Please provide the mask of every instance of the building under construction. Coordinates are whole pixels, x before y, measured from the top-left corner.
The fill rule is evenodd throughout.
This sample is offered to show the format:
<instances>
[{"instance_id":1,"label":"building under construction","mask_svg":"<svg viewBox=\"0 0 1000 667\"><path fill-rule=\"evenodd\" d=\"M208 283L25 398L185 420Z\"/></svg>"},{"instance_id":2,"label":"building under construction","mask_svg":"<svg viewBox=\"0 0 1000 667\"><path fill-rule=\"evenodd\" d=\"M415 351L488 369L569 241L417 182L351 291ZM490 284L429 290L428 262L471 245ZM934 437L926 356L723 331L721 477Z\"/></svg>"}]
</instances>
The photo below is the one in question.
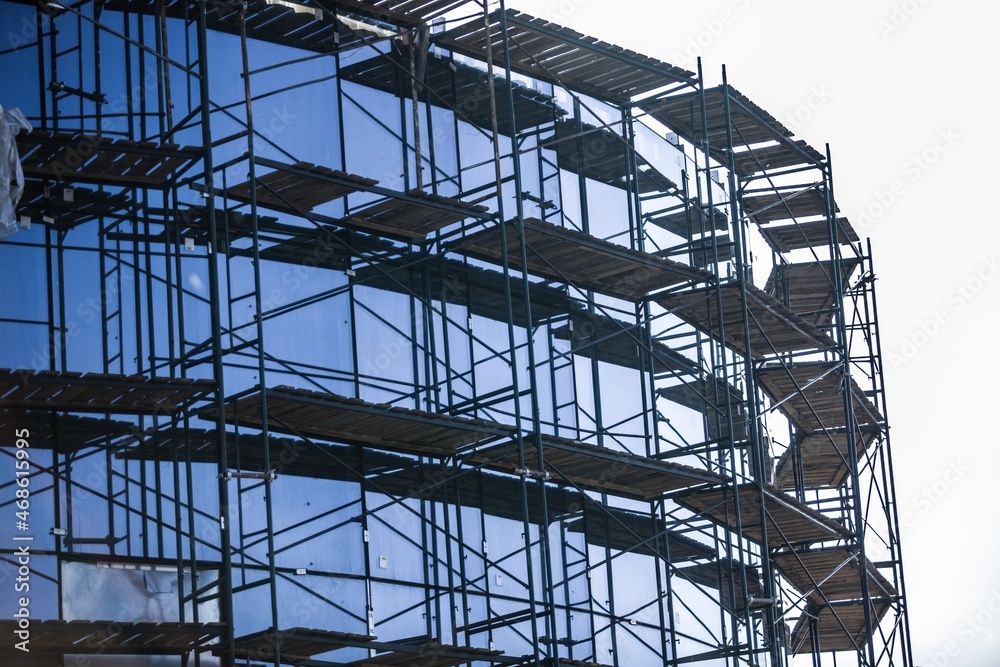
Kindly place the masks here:
<instances>
[{"instance_id":1,"label":"building under construction","mask_svg":"<svg viewBox=\"0 0 1000 667\"><path fill-rule=\"evenodd\" d=\"M4 665L567 666L912 666L871 252L837 208L829 148L808 145L726 81L706 87L703 76L484 0L40 0L0 0L0 105L22 111L1 139L21 194L0 244L5 297L0 301L0 602Z\"/></svg>"}]
</instances>

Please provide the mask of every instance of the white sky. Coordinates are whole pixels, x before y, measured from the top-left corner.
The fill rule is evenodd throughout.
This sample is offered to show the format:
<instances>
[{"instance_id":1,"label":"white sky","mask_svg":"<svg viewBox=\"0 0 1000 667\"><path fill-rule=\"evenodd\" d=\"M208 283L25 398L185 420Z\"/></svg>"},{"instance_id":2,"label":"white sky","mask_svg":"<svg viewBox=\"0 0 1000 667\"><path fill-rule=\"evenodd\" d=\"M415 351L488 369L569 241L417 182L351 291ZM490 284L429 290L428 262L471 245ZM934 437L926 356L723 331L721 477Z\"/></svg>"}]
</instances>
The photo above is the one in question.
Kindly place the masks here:
<instances>
[{"instance_id":1,"label":"white sky","mask_svg":"<svg viewBox=\"0 0 1000 667\"><path fill-rule=\"evenodd\" d=\"M691 70L701 54L708 84L719 83L721 64L727 64L729 82L819 150L831 143L837 201L862 236L871 236L877 276L882 340L900 516L904 523L903 548L915 666L996 667L1000 662L1000 454L1000 431L994 419L1000 411L1000 354L990 346L1000 343L1000 220L989 200L994 188L986 169L1000 152L1000 141L991 126L997 121L995 85L999 63L1000 4L922 0L811 2L788 0L716 0L701 2L656 2L652 0L512 0L509 6Z\"/></svg>"}]
</instances>

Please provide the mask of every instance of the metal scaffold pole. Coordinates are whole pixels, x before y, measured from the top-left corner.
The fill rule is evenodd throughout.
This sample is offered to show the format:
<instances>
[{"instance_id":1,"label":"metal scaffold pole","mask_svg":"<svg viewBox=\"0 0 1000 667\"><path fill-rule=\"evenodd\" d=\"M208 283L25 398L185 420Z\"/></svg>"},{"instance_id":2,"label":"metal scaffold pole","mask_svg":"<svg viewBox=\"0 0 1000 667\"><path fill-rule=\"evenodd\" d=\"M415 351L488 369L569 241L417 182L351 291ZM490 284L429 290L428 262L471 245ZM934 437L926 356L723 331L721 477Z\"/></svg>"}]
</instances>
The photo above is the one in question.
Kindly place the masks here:
<instances>
[{"instance_id":1,"label":"metal scaffold pole","mask_svg":"<svg viewBox=\"0 0 1000 667\"><path fill-rule=\"evenodd\" d=\"M215 206L214 163L211 148L213 144L211 123L207 17L207 0L198 1L197 27L197 42L200 119L203 156L203 172L208 229L208 264L212 370L214 385L214 404L217 411L216 430L219 512L218 520L219 532L218 545L220 553L219 590L220 618L225 628L223 640L226 644L229 664L235 664L233 588L231 551L232 527L229 517L230 500L227 475L229 470L228 447L225 418L225 384L224 377L221 305L219 301L223 292L218 269L219 240ZM193 505L194 499L188 501ZM190 529L195 532L193 524Z\"/></svg>"}]
</instances>

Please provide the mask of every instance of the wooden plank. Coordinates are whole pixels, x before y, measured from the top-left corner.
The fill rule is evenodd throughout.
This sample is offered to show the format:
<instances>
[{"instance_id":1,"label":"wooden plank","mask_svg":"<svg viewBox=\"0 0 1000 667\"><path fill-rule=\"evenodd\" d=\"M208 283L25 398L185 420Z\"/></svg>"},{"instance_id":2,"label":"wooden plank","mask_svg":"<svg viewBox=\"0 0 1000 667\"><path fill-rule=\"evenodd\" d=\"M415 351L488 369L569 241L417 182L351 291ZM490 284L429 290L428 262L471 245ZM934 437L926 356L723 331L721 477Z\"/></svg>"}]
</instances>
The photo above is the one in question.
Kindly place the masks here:
<instances>
[{"instance_id":1,"label":"wooden plank","mask_svg":"<svg viewBox=\"0 0 1000 667\"><path fill-rule=\"evenodd\" d=\"M37 130L18 138L18 145L26 152L33 144L40 144L38 149L30 152L23 164L26 174L30 176L47 176L65 180L89 182L103 182L145 185L162 185L162 174L150 175L149 171L157 172L156 166L169 162L177 167L192 162L200 157L200 151L189 147L180 150L148 142L135 142L125 139L100 138L88 135L53 135L45 131ZM141 170L135 167L140 164L144 165Z\"/></svg>"},{"instance_id":2,"label":"wooden plank","mask_svg":"<svg viewBox=\"0 0 1000 667\"><path fill-rule=\"evenodd\" d=\"M124 152L119 154L112 164L102 168L87 166L84 171L100 171L107 175L119 176L125 178L141 178L145 176L145 172L134 172L134 167L144 159L144 155L138 152ZM148 142L141 142L134 145L138 149L143 148L147 149L151 148L155 148L155 145ZM161 156L151 155L146 157L159 158L157 161L163 160Z\"/></svg>"},{"instance_id":3,"label":"wooden plank","mask_svg":"<svg viewBox=\"0 0 1000 667\"><path fill-rule=\"evenodd\" d=\"M782 142L762 147L756 147L748 150L735 153L734 160L737 172L746 179L757 174L771 173L789 168L822 163L826 159L823 155L801 140L792 142Z\"/></svg>"},{"instance_id":4,"label":"wooden plank","mask_svg":"<svg viewBox=\"0 0 1000 667\"><path fill-rule=\"evenodd\" d=\"M612 507L592 505L588 504L584 509L582 517L567 522L566 529L571 532L582 533L589 544L663 559L675 563L715 557L715 548L668 529L663 519L655 518L648 515Z\"/></svg>"},{"instance_id":5,"label":"wooden plank","mask_svg":"<svg viewBox=\"0 0 1000 667\"><path fill-rule=\"evenodd\" d=\"M630 176L637 179L638 187L641 194L653 192L676 192L677 186L638 154L633 154L621 136L609 129L588 124L577 125L574 121L560 120L554 124L554 135L542 138L542 148L556 150L560 168L576 173L617 188L623 188L628 185ZM635 173L633 159L639 171Z\"/></svg>"},{"instance_id":6,"label":"wooden plank","mask_svg":"<svg viewBox=\"0 0 1000 667\"><path fill-rule=\"evenodd\" d=\"M794 655L813 652L811 636L809 625L810 617L816 618L819 641L818 652L850 651L864 651L868 635L865 620L865 608L861 602L848 602L819 608L811 608L799 618L791 634L790 649ZM891 607L888 601L875 599L870 604L871 616L876 627Z\"/></svg>"},{"instance_id":7,"label":"wooden plank","mask_svg":"<svg viewBox=\"0 0 1000 667\"><path fill-rule=\"evenodd\" d=\"M317 206L334 200L376 184L375 180L321 167L307 163L301 162L287 167L308 172L304 173L286 171L284 167L256 177L256 203L278 210L291 212L310 211ZM247 181L227 188L226 192L229 197L247 203L251 201L251 182ZM349 182L347 183L334 183L327 179L332 177Z\"/></svg>"},{"instance_id":8,"label":"wooden plank","mask_svg":"<svg viewBox=\"0 0 1000 667\"><path fill-rule=\"evenodd\" d=\"M779 220L784 220L827 215L828 211L825 191L814 187L803 189L777 192L744 197L742 201L744 209L749 213L752 221L758 224L764 224ZM834 204L833 211L838 210Z\"/></svg>"},{"instance_id":9,"label":"wooden plank","mask_svg":"<svg viewBox=\"0 0 1000 667\"><path fill-rule=\"evenodd\" d=\"M773 267L764 289L790 310L816 326L824 326L832 321L835 307L840 307L835 301L833 274L834 265L829 261L807 262L791 264L777 264ZM839 289L842 294L848 289L854 272L861 263L859 258L846 258L839 261L840 284Z\"/></svg>"},{"instance_id":10,"label":"wooden plank","mask_svg":"<svg viewBox=\"0 0 1000 667\"><path fill-rule=\"evenodd\" d=\"M47 144L35 142L41 137L50 138L56 138L48 131L37 130L27 135L19 134L17 138L18 151L21 157L22 168L27 175L34 170L48 164L53 156L66 147L62 144L56 143ZM69 141L73 138L69 135L56 135L56 137L65 137L65 141Z\"/></svg>"},{"instance_id":11,"label":"wooden plank","mask_svg":"<svg viewBox=\"0 0 1000 667\"><path fill-rule=\"evenodd\" d=\"M863 598L861 577L863 571L857 556L845 548L793 551L786 549L773 553L772 559L780 574L801 593L821 605L829 601L857 600ZM890 582L880 574L872 562L862 557L862 561L867 565L869 598L893 598L898 594Z\"/></svg>"},{"instance_id":12,"label":"wooden plank","mask_svg":"<svg viewBox=\"0 0 1000 667\"><path fill-rule=\"evenodd\" d=\"M807 488L837 488L847 481L849 470L849 450L846 431L842 429L828 429L800 435L794 443L783 452L775 467L775 485L784 490L794 490L797 461L799 457L802 461L803 485ZM877 429L861 429L855 435L857 461L862 461L865 453L877 434Z\"/></svg>"},{"instance_id":13,"label":"wooden plank","mask_svg":"<svg viewBox=\"0 0 1000 667\"><path fill-rule=\"evenodd\" d=\"M777 252L786 253L799 249L811 247L816 247L820 248L829 246L830 240L829 226L826 220L793 224L769 225L758 227L765 241ZM849 222L847 218L837 218L837 239L840 246L858 242L859 237Z\"/></svg>"},{"instance_id":14,"label":"wooden plank","mask_svg":"<svg viewBox=\"0 0 1000 667\"><path fill-rule=\"evenodd\" d=\"M721 315L715 288L704 288L654 297L659 304L675 315L743 355L759 360L785 353L832 349L837 345L834 340L810 323L798 317L765 292L748 283L745 287L747 309L751 315L749 325L749 340L746 335L747 324L743 315L743 297L738 283L728 283L720 287L722 305Z\"/></svg>"},{"instance_id":15,"label":"wooden plank","mask_svg":"<svg viewBox=\"0 0 1000 667\"><path fill-rule=\"evenodd\" d=\"M827 429L846 428L846 417L841 372L830 363L819 362L782 365L767 365L758 369L758 383L772 401L779 404L778 408L792 421L800 432L811 433ZM854 423L859 427L879 427L886 421L852 378L851 382Z\"/></svg>"},{"instance_id":16,"label":"wooden plank","mask_svg":"<svg viewBox=\"0 0 1000 667\"><path fill-rule=\"evenodd\" d=\"M423 201L417 202L394 199L389 199L360 210L348 216L347 221L353 222L362 228L371 228L377 231L403 233L415 238L425 239L427 234L475 215L483 214L488 210L485 206L471 205L461 201L433 195L419 191L410 191L406 195ZM447 208L459 208L469 211L466 215L449 210Z\"/></svg>"},{"instance_id":17,"label":"wooden plank","mask_svg":"<svg viewBox=\"0 0 1000 667\"><path fill-rule=\"evenodd\" d=\"M531 77L592 95L603 100L621 103L631 98L693 77L693 73L621 48L600 42L574 31L512 10L507 10L508 33L511 37L511 57L513 70ZM436 40L448 48L481 59L492 57L500 65L499 52L487 43L486 31L481 20L473 20L439 35ZM498 9L489 18L494 36L500 34Z\"/></svg>"},{"instance_id":18,"label":"wooden plank","mask_svg":"<svg viewBox=\"0 0 1000 667\"><path fill-rule=\"evenodd\" d=\"M169 379L91 373L81 377L79 373L62 373L0 370L0 387L7 388L0 396L0 407L28 409L137 413L161 411L174 412L184 403L210 391L215 385L209 381L173 381Z\"/></svg>"},{"instance_id":19,"label":"wooden plank","mask_svg":"<svg viewBox=\"0 0 1000 667\"><path fill-rule=\"evenodd\" d=\"M295 11L291 8L270 4L262 0L250 0L246 5L246 25L247 37L322 53L331 53L343 49L354 48L361 44L361 40L347 29L331 19L330 13L322 10L318 14ZM240 14L237 6L231 3L219 2L209 5L206 10L207 24L210 30L240 35ZM159 16L159 5L145 0L110 0L105 7L110 10ZM192 0L166 0L165 14L170 18L183 19L197 14L197 3Z\"/></svg>"},{"instance_id":20,"label":"wooden plank","mask_svg":"<svg viewBox=\"0 0 1000 667\"><path fill-rule=\"evenodd\" d=\"M743 537L759 544L763 544L766 529L762 525L759 511L762 503L767 513L766 536L770 548L776 548L784 544L791 546L849 538L851 534L843 525L830 519L790 496L765 484L763 498L759 493L756 484L748 483L739 487L739 502ZM682 493L674 498L678 504L733 532L737 532L735 498L732 488L724 488Z\"/></svg>"},{"instance_id":21,"label":"wooden plank","mask_svg":"<svg viewBox=\"0 0 1000 667\"><path fill-rule=\"evenodd\" d=\"M520 259L520 241L515 223L507 223L507 259L511 266L543 277L628 300L639 300L652 291L690 281L709 280L710 274L695 268L611 243L579 232L534 219L524 220L524 241L528 247L527 267L522 267ZM493 227L471 235L458 242L452 247L454 251L489 262L502 262L503 250L500 245L500 227Z\"/></svg>"},{"instance_id":22,"label":"wooden plank","mask_svg":"<svg viewBox=\"0 0 1000 667\"><path fill-rule=\"evenodd\" d=\"M225 626L221 623L173 623L129 622L102 620L92 621L72 621L46 620L34 622L32 626L31 649L43 656L74 654L106 654L185 655L198 652L205 646L222 636ZM16 621L0 620L0 638L10 639L10 646L15 643Z\"/></svg>"},{"instance_id":23,"label":"wooden plank","mask_svg":"<svg viewBox=\"0 0 1000 667\"><path fill-rule=\"evenodd\" d=\"M719 86L705 91L705 104L707 112L707 124L702 123L701 101L698 92L686 92L640 103L642 109L690 142L699 145L702 139L707 139L711 147L709 153L723 164L729 164L729 156L725 149L729 144L726 122L727 116L731 122L733 145L737 147L776 141L788 147L792 145L792 132L774 117L731 86ZM737 160L744 156L737 168L745 176L756 173L756 164L746 162L747 153L737 153ZM818 164L822 161L823 155L802 142L793 142L804 150L807 156L806 160ZM729 100L729 112L728 117L725 106L727 96Z\"/></svg>"},{"instance_id":24,"label":"wooden plank","mask_svg":"<svg viewBox=\"0 0 1000 667\"><path fill-rule=\"evenodd\" d=\"M728 478L697 468L608 449L585 443L546 435L542 439L546 471L551 474L553 482L570 485L584 489L644 500L659 498L666 493L707 483L724 484ZM467 460L493 470L519 474L520 464L517 444L506 444L481 450L470 455ZM523 453L525 466L532 471L539 471L539 457L535 448L526 446Z\"/></svg>"},{"instance_id":25,"label":"wooden plank","mask_svg":"<svg viewBox=\"0 0 1000 667\"><path fill-rule=\"evenodd\" d=\"M367 444L394 451L431 456L452 456L458 448L497 437L508 437L515 431L514 427L498 423L375 404L332 394L285 387L268 389L268 426L271 431L347 443ZM227 403L224 415L226 422L255 427L262 426L260 393L256 393ZM212 408L201 415L213 420L216 414Z\"/></svg>"}]
</instances>

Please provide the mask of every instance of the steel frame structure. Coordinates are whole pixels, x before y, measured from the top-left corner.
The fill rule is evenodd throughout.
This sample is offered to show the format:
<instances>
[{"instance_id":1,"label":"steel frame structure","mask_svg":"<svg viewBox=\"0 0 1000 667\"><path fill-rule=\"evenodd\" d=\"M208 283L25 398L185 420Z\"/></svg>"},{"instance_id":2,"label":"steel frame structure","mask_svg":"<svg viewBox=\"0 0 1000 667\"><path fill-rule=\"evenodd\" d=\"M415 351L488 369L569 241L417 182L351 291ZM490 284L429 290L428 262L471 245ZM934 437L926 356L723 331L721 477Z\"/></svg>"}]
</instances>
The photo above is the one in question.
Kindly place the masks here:
<instances>
[{"instance_id":1,"label":"steel frame structure","mask_svg":"<svg viewBox=\"0 0 1000 667\"><path fill-rule=\"evenodd\" d=\"M24 29L0 55L5 72L22 71L0 102L25 108L36 130L17 139L29 185L18 212L27 228L2 243L4 263L29 270L39 301L7 308L0 323L16 343L5 355L0 401L5 428L31 430L36 539L31 570L37 584L35 653L51 661L82 653L170 655L194 664L512 664L912 665L870 247L837 211L830 151L817 152L728 84L707 88L701 71L691 73L488 2L86 0L78 3L0 4ZM71 591L96 568L169 572L171 603L158 612L110 609L108 618L87 617ZM14 474L0 481L0 508L15 511ZM16 572L16 551L6 532L1 567ZM17 452L4 441L2 460L13 471ZM307 118L290 129L283 103Z\"/></svg>"}]
</instances>

